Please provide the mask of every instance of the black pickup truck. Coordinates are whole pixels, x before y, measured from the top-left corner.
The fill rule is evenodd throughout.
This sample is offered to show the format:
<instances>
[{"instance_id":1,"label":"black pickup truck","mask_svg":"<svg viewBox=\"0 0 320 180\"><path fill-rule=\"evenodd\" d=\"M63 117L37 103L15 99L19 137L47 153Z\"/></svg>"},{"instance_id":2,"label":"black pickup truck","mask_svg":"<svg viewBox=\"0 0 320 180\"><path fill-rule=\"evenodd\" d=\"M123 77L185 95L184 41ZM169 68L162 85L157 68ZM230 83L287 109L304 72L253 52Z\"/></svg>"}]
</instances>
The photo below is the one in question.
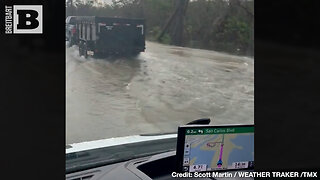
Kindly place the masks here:
<instances>
[{"instance_id":1,"label":"black pickup truck","mask_svg":"<svg viewBox=\"0 0 320 180\"><path fill-rule=\"evenodd\" d=\"M84 16L75 16L75 30L76 37L73 42L79 46L79 52L80 56L93 56L108 55L117 54L136 55L145 50L145 20L143 19L112 18L108 17Z\"/></svg>"}]
</instances>

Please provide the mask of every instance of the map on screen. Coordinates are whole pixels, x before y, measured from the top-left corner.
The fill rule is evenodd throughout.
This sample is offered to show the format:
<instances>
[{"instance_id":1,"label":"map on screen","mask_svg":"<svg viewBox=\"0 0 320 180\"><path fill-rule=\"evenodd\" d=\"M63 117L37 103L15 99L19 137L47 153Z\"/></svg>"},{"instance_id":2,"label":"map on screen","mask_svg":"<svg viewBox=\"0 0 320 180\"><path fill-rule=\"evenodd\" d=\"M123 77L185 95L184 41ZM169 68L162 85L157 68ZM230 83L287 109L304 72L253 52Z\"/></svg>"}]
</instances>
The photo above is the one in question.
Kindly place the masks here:
<instances>
[{"instance_id":1,"label":"map on screen","mask_svg":"<svg viewBox=\"0 0 320 180\"><path fill-rule=\"evenodd\" d=\"M254 155L254 126L248 127L239 127L217 128L195 128L185 129L185 133L184 154L183 161L184 171L193 172L209 171L220 170L241 169L245 169L253 167Z\"/></svg>"}]
</instances>

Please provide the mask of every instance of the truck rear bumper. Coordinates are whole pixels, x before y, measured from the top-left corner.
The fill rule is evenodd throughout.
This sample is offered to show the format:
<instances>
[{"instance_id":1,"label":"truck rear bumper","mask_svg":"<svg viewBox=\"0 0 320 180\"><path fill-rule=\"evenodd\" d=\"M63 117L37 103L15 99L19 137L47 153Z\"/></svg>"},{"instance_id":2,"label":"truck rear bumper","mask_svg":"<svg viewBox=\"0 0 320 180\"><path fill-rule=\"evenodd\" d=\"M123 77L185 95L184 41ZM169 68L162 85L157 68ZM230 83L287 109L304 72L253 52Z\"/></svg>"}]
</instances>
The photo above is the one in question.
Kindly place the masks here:
<instances>
[{"instance_id":1,"label":"truck rear bumper","mask_svg":"<svg viewBox=\"0 0 320 180\"><path fill-rule=\"evenodd\" d=\"M107 49L96 49L95 48L94 53L109 54L129 54L134 53L145 52L145 48L109 48Z\"/></svg>"}]
</instances>

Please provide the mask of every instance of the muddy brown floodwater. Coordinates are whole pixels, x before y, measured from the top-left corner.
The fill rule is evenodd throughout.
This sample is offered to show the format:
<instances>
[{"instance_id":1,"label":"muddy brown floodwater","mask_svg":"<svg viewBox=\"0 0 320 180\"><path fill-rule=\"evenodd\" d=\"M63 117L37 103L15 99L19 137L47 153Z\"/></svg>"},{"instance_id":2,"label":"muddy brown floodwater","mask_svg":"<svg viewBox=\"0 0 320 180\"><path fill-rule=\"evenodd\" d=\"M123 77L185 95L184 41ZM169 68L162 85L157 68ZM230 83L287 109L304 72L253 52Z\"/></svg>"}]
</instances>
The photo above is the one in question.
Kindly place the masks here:
<instances>
[{"instance_id":1,"label":"muddy brown floodwater","mask_svg":"<svg viewBox=\"0 0 320 180\"><path fill-rule=\"evenodd\" d=\"M147 41L145 52L134 58L119 58L111 57L103 59L98 59L79 57L76 45L66 49L67 96L66 101L67 105L66 120L66 140L67 144L108 138L149 133L174 132L179 125L185 124L195 119L208 117L212 119L211 124L250 124L254 122L254 59L247 57L241 57L205 50L163 45Z\"/></svg>"}]
</instances>

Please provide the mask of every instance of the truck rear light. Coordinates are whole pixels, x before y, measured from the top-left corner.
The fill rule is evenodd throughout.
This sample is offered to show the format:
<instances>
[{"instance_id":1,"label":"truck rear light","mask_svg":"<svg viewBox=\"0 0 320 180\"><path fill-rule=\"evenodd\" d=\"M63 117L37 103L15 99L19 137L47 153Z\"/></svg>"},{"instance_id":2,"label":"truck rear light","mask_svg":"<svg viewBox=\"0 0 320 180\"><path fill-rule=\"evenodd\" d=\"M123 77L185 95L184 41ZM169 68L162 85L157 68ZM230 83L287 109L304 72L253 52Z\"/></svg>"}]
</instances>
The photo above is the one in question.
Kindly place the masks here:
<instances>
[{"instance_id":1,"label":"truck rear light","mask_svg":"<svg viewBox=\"0 0 320 180\"><path fill-rule=\"evenodd\" d=\"M71 32L73 33L71 34L75 34L76 33L76 29L74 27Z\"/></svg>"},{"instance_id":2,"label":"truck rear light","mask_svg":"<svg viewBox=\"0 0 320 180\"><path fill-rule=\"evenodd\" d=\"M144 26L145 25L140 24L136 25L137 28L141 28L141 33L143 36L144 32Z\"/></svg>"}]
</instances>

